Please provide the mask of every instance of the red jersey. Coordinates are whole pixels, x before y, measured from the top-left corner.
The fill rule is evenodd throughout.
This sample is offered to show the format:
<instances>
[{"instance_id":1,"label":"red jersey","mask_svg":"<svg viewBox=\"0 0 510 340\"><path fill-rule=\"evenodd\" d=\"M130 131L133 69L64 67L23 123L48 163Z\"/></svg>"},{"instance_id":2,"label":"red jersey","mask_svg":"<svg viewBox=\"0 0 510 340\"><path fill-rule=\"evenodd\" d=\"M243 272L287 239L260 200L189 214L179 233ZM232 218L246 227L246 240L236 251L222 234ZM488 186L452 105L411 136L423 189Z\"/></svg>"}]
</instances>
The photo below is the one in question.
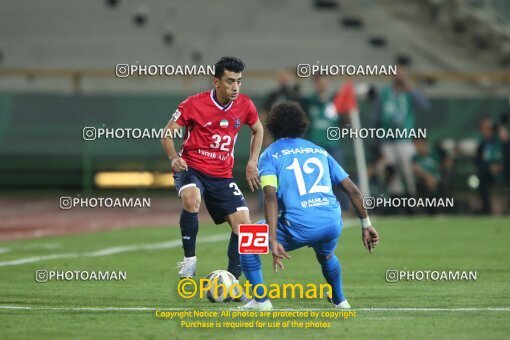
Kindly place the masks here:
<instances>
[{"instance_id":1,"label":"red jersey","mask_svg":"<svg viewBox=\"0 0 510 340\"><path fill-rule=\"evenodd\" d=\"M210 90L189 97L179 105L173 116L173 120L178 124L187 128L179 155L187 162L188 166L211 176L222 178L232 178L232 171L234 163L234 148L237 136L243 124L251 126L257 122L258 116L255 106L248 96L240 94L237 99L223 106L216 99L215 90Z\"/></svg>"}]
</instances>

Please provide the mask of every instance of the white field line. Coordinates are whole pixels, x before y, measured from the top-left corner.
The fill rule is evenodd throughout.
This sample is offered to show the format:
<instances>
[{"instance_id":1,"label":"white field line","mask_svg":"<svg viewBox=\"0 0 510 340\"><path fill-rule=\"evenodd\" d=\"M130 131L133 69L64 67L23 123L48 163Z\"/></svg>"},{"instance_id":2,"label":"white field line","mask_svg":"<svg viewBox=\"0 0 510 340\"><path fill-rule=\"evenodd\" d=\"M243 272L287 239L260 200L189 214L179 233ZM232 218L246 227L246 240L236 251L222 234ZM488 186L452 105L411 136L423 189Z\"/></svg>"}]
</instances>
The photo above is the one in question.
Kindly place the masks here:
<instances>
[{"instance_id":1,"label":"white field line","mask_svg":"<svg viewBox=\"0 0 510 340\"><path fill-rule=\"evenodd\" d=\"M94 257L105 256L128 252L148 250L155 250L177 248L183 244L180 238L172 241L157 243L112 247L90 252L53 254L49 255L29 257L0 262L0 267L23 265L24 264L33 263L50 260L84 257ZM197 243L212 243L227 240L231 237L229 233L220 234L202 237L198 237ZM349 228L355 225L354 220L344 220L344 228Z\"/></svg>"},{"instance_id":2,"label":"white field line","mask_svg":"<svg viewBox=\"0 0 510 340\"><path fill-rule=\"evenodd\" d=\"M171 307L167 308L163 307L159 308L151 307L62 307L40 306L22 306L0 305L0 310L35 310L88 311L104 312L109 311L136 311L165 311L216 310L226 310L226 309L238 311L236 308L222 307L202 307L198 308L184 307ZM402 308L397 307L393 308L359 308L351 309L352 311L375 312L510 312L510 307L472 307L450 308ZM337 311L346 311L330 308L305 308L301 309L293 308L277 308L273 311L328 311L332 312Z\"/></svg>"},{"instance_id":3,"label":"white field line","mask_svg":"<svg viewBox=\"0 0 510 340\"><path fill-rule=\"evenodd\" d=\"M13 260L0 262L0 267L21 265L25 264L58 259L63 259L83 257L95 257L112 255L122 253L147 250L156 250L174 248L182 246L182 241L179 239L165 242L124 246L112 247L90 252L53 254L49 255L29 257ZM198 238L197 243L209 243L222 241L230 239L230 233L226 233Z\"/></svg>"},{"instance_id":4,"label":"white field line","mask_svg":"<svg viewBox=\"0 0 510 340\"><path fill-rule=\"evenodd\" d=\"M37 257L24 258L16 260L0 262L0 266L11 266L37 262L47 260L67 258L106 256L120 253L144 250L153 250L174 248L182 246L181 239L158 243L137 245L113 247L91 252L73 253L55 254ZM102 312L107 311L154 311L158 310L165 311L185 311L194 309L185 307L177 308L173 307L167 308L163 307L159 308L151 307L62 307L40 306L22 306L0 305L0 310L35 310L90 311ZM400 308L362 308L352 309L355 311L378 312L479 312L510 312L510 307L475 307L453 308ZM230 234L218 234L197 239L197 243L209 243L223 241L229 239ZM296 309L283 308L274 310L279 311L335 311L331 308L318 308ZM358 224L353 220L347 220L344 224L344 228L349 228ZM213 310L228 309L230 308L206 307L201 307L196 310Z\"/></svg>"}]
</instances>

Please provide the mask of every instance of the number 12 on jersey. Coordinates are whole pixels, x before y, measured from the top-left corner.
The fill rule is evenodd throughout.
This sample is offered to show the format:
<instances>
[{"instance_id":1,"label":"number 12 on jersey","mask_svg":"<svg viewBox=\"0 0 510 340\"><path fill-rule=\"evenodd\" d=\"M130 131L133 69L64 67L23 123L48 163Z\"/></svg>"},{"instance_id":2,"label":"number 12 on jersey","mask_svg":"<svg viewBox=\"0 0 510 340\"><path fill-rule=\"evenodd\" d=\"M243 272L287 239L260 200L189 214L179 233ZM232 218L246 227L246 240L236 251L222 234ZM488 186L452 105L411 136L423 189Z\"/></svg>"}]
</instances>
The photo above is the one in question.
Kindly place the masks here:
<instances>
[{"instance_id":1,"label":"number 12 on jersey","mask_svg":"<svg viewBox=\"0 0 510 340\"><path fill-rule=\"evenodd\" d=\"M298 158L294 158L292 164L285 169L294 171L295 178L297 183L298 189L300 196L307 194L318 193L328 193L331 189L331 187L326 185L319 185L324 175L324 168L322 163L319 159L315 157L311 157L306 160L303 165L301 170ZM303 172L308 175L310 175L315 171L314 167L309 166L314 165L318 170L318 174L314 183L308 191L306 189L305 180L303 174Z\"/></svg>"}]
</instances>

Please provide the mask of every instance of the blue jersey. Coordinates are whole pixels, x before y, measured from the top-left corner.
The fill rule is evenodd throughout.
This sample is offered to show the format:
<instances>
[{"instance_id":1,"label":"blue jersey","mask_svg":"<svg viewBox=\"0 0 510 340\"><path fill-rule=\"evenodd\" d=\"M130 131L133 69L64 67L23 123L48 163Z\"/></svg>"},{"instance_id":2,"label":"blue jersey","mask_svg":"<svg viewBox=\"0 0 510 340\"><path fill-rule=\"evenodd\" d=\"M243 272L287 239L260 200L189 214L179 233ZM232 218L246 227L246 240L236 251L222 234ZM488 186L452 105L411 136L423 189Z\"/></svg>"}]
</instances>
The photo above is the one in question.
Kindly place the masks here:
<instances>
[{"instance_id":1,"label":"blue jersey","mask_svg":"<svg viewBox=\"0 0 510 340\"><path fill-rule=\"evenodd\" d=\"M277 179L277 191L278 205L280 212L280 222L294 231L306 232L312 230L318 231L320 229L329 227L333 225L341 225L341 213L340 206L333 192L332 188L349 176L342 167L322 148L309 141L299 138L283 138L274 142L262 153L259 163L259 176L275 175Z\"/></svg>"}]
</instances>

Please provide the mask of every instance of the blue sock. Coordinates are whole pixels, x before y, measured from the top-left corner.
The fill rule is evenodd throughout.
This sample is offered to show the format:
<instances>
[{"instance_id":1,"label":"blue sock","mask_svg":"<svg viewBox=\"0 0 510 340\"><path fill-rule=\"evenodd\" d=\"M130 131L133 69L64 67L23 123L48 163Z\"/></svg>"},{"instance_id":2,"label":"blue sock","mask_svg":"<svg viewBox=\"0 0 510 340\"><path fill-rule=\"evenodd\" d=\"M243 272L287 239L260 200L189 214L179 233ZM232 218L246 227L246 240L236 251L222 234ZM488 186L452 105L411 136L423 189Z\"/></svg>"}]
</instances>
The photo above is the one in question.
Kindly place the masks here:
<instances>
[{"instance_id":1,"label":"blue sock","mask_svg":"<svg viewBox=\"0 0 510 340\"><path fill-rule=\"evenodd\" d=\"M240 262L240 255L238 251L238 243L239 239L238 235L233 232L232 231L228 247L228 252L227 254L229 259L228 266L227 270L234 275L237 279L241 276L242 270Z\"/></svg>"},{"instance_id":2,"label":"blue sock","mask_svg":"<svg viewBox=\"0 0 510 340\"><path fill-rule=\"evenodd\" d=\"M182 237L182 241L185 257L191 257L195 256L195 251L196 239L198 232L199 226L198 217L198 213L192 213L182 209L179 223Z\"/></svg>"},{"instance_id":3,"label":"blue sock","mask_svg":"<svg viewBox=\"0 0 510 340\"><path fill-rule=\"evenodd\" d=\"M262 265L260 255L254 254L242 254L240 256L241 266L246 278L254 287L258 284L263 284ZM261 287L257 287L256 292L257 298L254 291L252 294L256 301L261 302L267 300L267 297L260 298L264 293L264 289Z\"/></svg>"},{"instance_id":4,"label":"blue sock","mask_svg":"<svg viewBox=\"0 0 510 340\"><path fill-rule=\"evenodd\" d=\"M331 285L333 297L332 298L334 304L338 304L346 299L343 292L342 281L342 273L340 263L336 255L332 254L332 256L328 259L327 259L321 255L317 256L318 260L321 265L323 275L328 283Z\"/></svg>"}]
</instances>

